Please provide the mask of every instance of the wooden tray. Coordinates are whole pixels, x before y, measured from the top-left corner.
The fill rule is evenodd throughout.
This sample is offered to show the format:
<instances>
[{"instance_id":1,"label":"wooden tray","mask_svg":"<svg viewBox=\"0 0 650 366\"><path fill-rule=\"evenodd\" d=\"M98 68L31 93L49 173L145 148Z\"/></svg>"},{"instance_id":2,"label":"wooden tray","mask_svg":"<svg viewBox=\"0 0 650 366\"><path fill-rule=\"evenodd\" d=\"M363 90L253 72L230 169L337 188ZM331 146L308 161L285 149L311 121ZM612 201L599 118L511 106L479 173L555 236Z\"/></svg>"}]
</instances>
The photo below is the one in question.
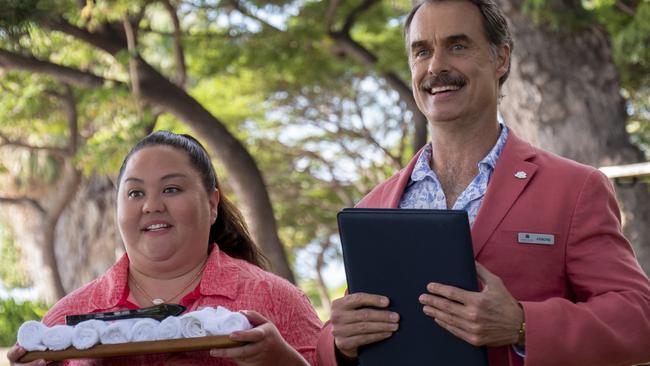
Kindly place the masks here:
<instances>
[{"instance_id":1,"label":"wooden tray","mask_svg":"<svg viewBox=\"0 0 650 366\"><path fill-rule=\"evenodd\" d=\"M85 350L78 350L73 347L60 351L35 351L26 353L18 362L28 362L39 359L44 359L48 361L58 361L67 359L84 358L97 358L148 354L203 350L214 348L226 348L235 347L243 344L243 343L230 340L228 336L205 336L207 337L188 338L154 341L148 341L124 343L120 344L100 344Z\"/></svg>"}]
</instances>

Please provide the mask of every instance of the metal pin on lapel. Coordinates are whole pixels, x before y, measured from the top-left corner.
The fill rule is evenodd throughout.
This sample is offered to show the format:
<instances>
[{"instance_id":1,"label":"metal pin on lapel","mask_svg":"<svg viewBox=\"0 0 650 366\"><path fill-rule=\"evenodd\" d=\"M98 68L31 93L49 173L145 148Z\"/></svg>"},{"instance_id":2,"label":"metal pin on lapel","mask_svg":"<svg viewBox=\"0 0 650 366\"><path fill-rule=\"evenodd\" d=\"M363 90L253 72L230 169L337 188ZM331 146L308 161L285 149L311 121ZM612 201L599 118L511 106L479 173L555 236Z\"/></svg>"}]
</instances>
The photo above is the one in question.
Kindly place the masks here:
<instances>
[{"instance_id":1,"label":"metal pin on lapel","mask_svg":"<svg viewBox=\"0 0 650 366\"><path fill-rule=\"evenodd\" d=\"M527 177L527 176L526 172L522 171L517 171L514 175L516 178L521 179L526 179Z\"/></svg>"}]
</instances>

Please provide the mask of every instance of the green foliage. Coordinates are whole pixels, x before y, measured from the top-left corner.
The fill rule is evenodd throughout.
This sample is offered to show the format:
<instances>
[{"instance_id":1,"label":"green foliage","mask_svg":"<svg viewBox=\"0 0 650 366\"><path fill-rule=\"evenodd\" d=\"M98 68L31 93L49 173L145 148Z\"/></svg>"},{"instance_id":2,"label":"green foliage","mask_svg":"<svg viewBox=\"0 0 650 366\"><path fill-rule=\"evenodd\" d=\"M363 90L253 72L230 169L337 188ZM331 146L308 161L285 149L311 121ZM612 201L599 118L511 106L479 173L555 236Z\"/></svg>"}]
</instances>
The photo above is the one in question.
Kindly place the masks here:
<instances>
[{"instance_id":1,"label":"green foliage","mask_svg":"<svg viewBox=\"0 0 650 366\"><path fill-rule=\"evenodd\" d=\"M229 1L187 1L177 8L182 28L182 44L187 66L186 90L229 129L251 152L263 173L273 203L281 237L293 259L298 251L324 248L329 261L339 255L331 238L337 233L335 213L359 200L370 188L393 173L412 153L410 145L410 116L403 102L382 82L382 74L393 71L408 83L409 77L402 36L402 19L412 5L412 0L379 1L359 14L350 32L352 39L374 54L378 61L372 68L343 55L329 32L340 31L351 13L363 1L340 1L329 22L325 19L332 1L240 0L244 13L234 9ZM112 55L86 42L38 25L43 17L59 16L75 26L99 33L102 25L112 24L118 33L125 17L143 13L138 25L138 53L153 67L172 80L177 71L172 19L162 4L146 0L6 0L0 4L0 47L117 81L97 88L73 87L82 142L73 163L87 175L94 173L115 176L124 155L157 121L154 127L192 133L174 117L146 105L140 109L130 89L129 54L125 48ZM630 131L642 147L650 141L647 85L650 72L650 4L645 0L637 4L633 18L617 9L614 0L585 0L582 4L556 0L526 0L523 6L535 21L553 30L569 33L598 21L606 27L613 39L614 53L629 101ZM60 95L65 89L57 79L29 72L2 69L0 112L0 132L13 139L37 146L65 147L69 139L68 121ZM60 162L48 154L21 152L18 159L22 167L14 178L26 183L37 179L54 181ZM219 171L221 181L228 187L228 172ZM14 162L0 162L0 172L15 172L3 166ZM309 293L317 295L314 282L310 282Z\"/></svg>"},{"instance_id":2,"label":"green foliage","mask_svg":"<svg viewBox=\"0 0 650 366\"><path fill-rule=\"evenodd\" d=\"M559 0L524 0L522 6L522 10L529 15L536 24L548 27L551 31L568 33L572 32L576 32L594 23L590 13L586 12L584 8L577 3L575 3Z\"/></svg>"},{"instance_id":3,"label":"green foliage","mask_svg":"<svg viewBox=\"0 0 650 366\"><path fill-rule=\"evenodd\" d=\"M0 263L3 263L0 267L0 280L6 289L23 288L31 286L31 282L25 270L25 267L21 265L20 254L19 252L20 248L16 246L11 232L4 227L4 225L0 224Z\"/></svg>"},{"instance_id":4,"label":"green foliage","mask_svg":"<svg viewBox=\"0 0 650 366\"><path fill-rule=\"evenodd\" d=\"M621 73L622 81L625 87L633 89L647 88L650 84L650 2L645 1L641 3L636 10L634 17L620 27L617 32L613 33L615 60Z\"/></svg>"},{"instance_id":5,"label":"green foliage","mask_svg":"<svg viewBox=\"0 0 650 366\"><path fill-rule=\"evenodd\" d=\"M21 324L29 320L40 320L48 310L48 306L44 303L27 301L21 302L17 302L13 299L0 299L0 347L9 347L15 345L17 332Z\"/></svg>"}]
</instances>

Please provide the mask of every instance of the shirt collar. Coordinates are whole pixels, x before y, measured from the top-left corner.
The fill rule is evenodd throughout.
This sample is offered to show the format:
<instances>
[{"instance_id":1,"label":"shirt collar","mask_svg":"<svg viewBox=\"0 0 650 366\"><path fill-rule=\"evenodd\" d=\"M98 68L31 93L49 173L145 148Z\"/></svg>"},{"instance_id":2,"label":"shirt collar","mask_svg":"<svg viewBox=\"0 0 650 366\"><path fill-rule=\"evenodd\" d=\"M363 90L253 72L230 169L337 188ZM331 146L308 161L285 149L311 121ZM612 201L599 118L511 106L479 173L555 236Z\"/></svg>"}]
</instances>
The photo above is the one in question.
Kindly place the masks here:
<instances>
[{"instance_id":1,"label":"shirt collar","mask_svg":"<svg viewBox=\"0 0 650 366\"><path fill-rule=\"evenodd\" d=\"M500 122L501 131L498 140L490 151L478 164L479 170L483 166L488 168L493 171L502 151L508 136L508 129L506 125Z\"/></svg>"},{"instance_id":2,"label":"shirt collar","mask_svg":"<svg viewBox=\"0 0 650 366\"><path fill-rule=\"evenodd\" d=\"M500 121L499 123L501 130L499 137L491 150L478 164L479 171L488 170L493 170L504 146L508 136L508 129L506 125ZM417 160L417 161L411 174L411 183L423 180L425 177L429 176L436 177L435 172L431 169L430 164L432 153L432 146L430 141L424 148Z\"/></svg>"},{"instance_id":3,"label":"shirt collar","mask_svg":"<svg viewBox=\"0 0 650 366\"><path fill-rule=\"evenodd\" d=\"M201 295L217 295L226 297L231 299L235 299L239 291L240 264L236 262L240 260L232 258L220 250L214 243L198 287L198 293ZM97 279L98 283L90 299L91 305L94 309L90 312L102 311L108 309L114 308L126 302L126 298L128 295L128 271L129 259L127 254L124 254L104 275Z\"/></svg>"},{"instance_id":4,"label":"shirt collar","mask_svg":"<svg viewBox=\"0 0 650 366\"><path fill-rule=\"evenodd\" d=\"M239 292L239 288L241 269L245 264L238 262L243 260L230 257L225 253L219 249L218 245L214 244L209 256L208 261L199 285L199 290L202 295L208 295L212 296L216 295L226 297L230 299L236 299Z\"/></svg>"},{"instance_id":5,"label":"shirt collar","mask_svg":"<svg viewBox=\"0 0 650 366\"><path fill-rule=\"evenodd\" d=\"M127 285L129 260L127 254L124 254L105 274L98 278L93 292L90 297L91 306L95 308L91 312L101 311L116 307L123 299L128 289Z\"/></svg>"}]
</instances>

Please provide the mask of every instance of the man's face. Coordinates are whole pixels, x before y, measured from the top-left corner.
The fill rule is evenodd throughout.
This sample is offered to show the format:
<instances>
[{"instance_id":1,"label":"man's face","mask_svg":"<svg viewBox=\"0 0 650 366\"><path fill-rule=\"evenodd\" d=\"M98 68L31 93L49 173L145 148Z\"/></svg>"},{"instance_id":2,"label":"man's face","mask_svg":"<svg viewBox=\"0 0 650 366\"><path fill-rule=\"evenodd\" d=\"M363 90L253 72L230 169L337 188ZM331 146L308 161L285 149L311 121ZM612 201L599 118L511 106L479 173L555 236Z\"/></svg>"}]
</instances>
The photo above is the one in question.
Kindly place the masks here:
<instances>
[{"instance_id":1,"label":"man's face","mask_svg":"<svg viewBox=\"0 0 650 366\"><path fill-rule=\"evenodd\" d=\"M472 123L487 115L496 115L499 78L507 71L509 54L508 46L499 47L494 55L483 29L481 14L477 6L467 1L442 1L436 3L422 5L413 18L408 35L409 62L412 76L412 88L417 105L430 123L457 121L461 123Z\"/></svg>"}]
</instances>

